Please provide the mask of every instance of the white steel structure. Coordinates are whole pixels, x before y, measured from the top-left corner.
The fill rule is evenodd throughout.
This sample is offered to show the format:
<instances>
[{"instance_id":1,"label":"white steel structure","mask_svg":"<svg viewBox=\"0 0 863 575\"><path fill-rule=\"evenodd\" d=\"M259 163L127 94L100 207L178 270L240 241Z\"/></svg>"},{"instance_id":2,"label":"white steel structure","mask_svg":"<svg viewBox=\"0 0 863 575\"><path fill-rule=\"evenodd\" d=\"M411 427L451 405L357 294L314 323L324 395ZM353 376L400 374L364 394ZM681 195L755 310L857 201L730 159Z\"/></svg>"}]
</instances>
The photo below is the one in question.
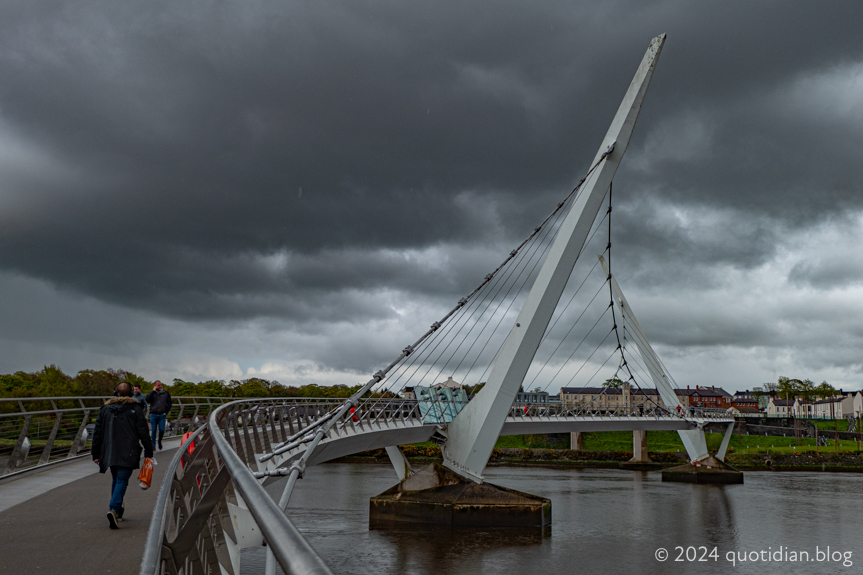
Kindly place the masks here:
<instances>
[{"instance_id":1,"label":"white steel structure","mask_svg":"<svg viewBox=\"0 0 863 575\"><path fill-rule=\"evenodd\" d=\"M511 406L529 368L592 226L627 147L665 39L664 33L652 40L591 166L591 170L580 192L563 222L521 311L493 367L486 385L470 403L449 425L444 449L444 465L456 472L479 482Z\"/></svg>"},{"instance_id":2,"label":"white steel structure","mask_svg":"<svg viewBox=\"0 0 863 575\"><path fill-rule=\"evenodd\" d=\"M513 408L513 402L539 346L625 152L665 38L663 34L652 41L602 143L563 220L521 310L498 354L486 384L472 400L455 402L452 394L426 394L417 399L392 398L360 399L387 378L405 359L419 357L417 351L476 296L540 229L542 225L473 291L416 342L404 348L401 355L346 400L253 399L229 403L209 412L207 425L197 429L171 462L156 506L141 567L141 575L215 573L238 574L240 550L268 542L267 573L274 573L276 562L287 572L330 573L328 568L285 515L292 491L307 466L370 449L385 448L401 481L413 472L397 445L429 441L440 443L446 467L479 483L499 435L624 430L678 430L693 462L709 457L703 431L705 423L723 423L728 430L717 458L722 460L734 421L729 414L694 414L681 410L667 375L603 259L603 266L610 281L614 310L620 310L666 406L564 408L550 405ZM269 478L287 476L287 482L277 504L260 485ZM563 201L553 213L563 215Z\"/></svg>"}]
</instances>

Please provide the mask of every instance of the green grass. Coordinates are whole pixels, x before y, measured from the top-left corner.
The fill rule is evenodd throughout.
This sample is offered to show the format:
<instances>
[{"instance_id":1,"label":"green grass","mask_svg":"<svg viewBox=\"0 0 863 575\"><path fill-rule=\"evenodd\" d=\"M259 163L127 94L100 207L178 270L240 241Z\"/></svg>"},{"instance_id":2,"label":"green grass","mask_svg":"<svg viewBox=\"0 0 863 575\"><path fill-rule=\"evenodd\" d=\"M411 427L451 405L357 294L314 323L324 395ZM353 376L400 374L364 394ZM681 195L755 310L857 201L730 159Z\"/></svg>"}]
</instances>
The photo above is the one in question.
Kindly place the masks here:
<instances>
[{"instance_id":1,"label":"green grass","mask_svg":"<svg viewBox=\"0 0 863 575\"><path fill-rule=\"evenodd\" d=\"M791 452L815 451L815 439L801 439L799 447L794 437L742 435L733 434L729 446L729 452L743 453L772 452ZM583 434L584 450L607 451L631 451L633 447L632 440L632 432L626 431L616 432L588 432ZM686 452L677 431L647 431L648 450L655 451ZM534 438L542 436L501 436L496 444L497 448L532 448L551 447L551 445L540 445ZM716 451L720 447L724 434L718 433L707 433L706 438L709 451ZM855 451L859 448L856 441L840 440L840 451ZM820 446L818 450L824 452L835 451L834 440L828 437L828 446Z\"/></svg>"},{"instance_id":2,"label":"green grass","mask_svg":"<svg viewBox=\"0 0 863 575\"><path fill-rule=\"evenodd\" d=\"M848 420L843 419L841 420L808 420L806 421L813 424L820 430L829 431L833 431L837 430L837 423L838 425L838 431L847 431L849 426Z\"/></svg>"},{"instance_id":3,"label":"green grass","mask_svg":"<svg viewBox=\"0 0 863 575\"><path fill-rule=\"evenodd\" d=\"M631 431L617 431L615 432L588 432L583 434L584 450L600 450L633 451L633 435ZM648 450L653 451L686 451L676 431L647 431Z\"/></svg>"}]
</instances>

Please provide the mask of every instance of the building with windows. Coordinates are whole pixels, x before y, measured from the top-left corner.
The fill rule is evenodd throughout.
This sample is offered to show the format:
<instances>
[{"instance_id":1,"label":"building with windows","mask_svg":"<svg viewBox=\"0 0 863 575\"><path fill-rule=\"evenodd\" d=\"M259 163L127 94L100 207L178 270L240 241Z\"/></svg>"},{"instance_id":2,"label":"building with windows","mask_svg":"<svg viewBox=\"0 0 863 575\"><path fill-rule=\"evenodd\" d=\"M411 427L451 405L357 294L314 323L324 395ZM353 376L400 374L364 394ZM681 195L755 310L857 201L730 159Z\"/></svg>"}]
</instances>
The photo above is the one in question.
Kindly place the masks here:
<instances>
[{"instance_id":1,"label":"building with windows","mask_svg":"<svg viewBox=\"0 0 863 575\"><path fill-rule=\"evenodd\" d=\"M796 400L789 400L779 399L771 396L767 406L767 413L768 417L790 417L793 413L793 408Z\"/></svg>"},{"instance_id":2,"label":"building with windows","mask_svg":"<svg viewBox=\"0 0 863 575\"><path fill-rule=\"evenodd\" d=\"M754 414L751 410L760 411L758 397L747 389L743 391L737 391L732 398L731 403L731 407L736 408L739 413Z\"/></svg>"},{"instance_id":3,"label":"building with windows","mask_svg":"<svg viewBox=\"0 0 863 575\"><path fill-rule=\"evenodd\" d=\"M542 391L533 391L531 392L519 391L512 405L518 406L539 405L547 405L551 402L548 392Z\"/></svg>"},{"instance_id":4,"label":"building with windows","mask_svg":"<svg viewBox=\"0 0 863 575\"><path fill-rule=\"evenodd\" d=\"M686 389L676 389L675 391L684 407L692 407L704 409L716 409L727 410L732 404L732 396L722 388L717 388L714 386L696 386L692 390L688 385ZM687 402L685 403L681 400L685 395Z\"/></svg>"},{"instance_id":5,"label":"building with windows","mask_svg":"<svg viewBox=\"0 0 863 575\"><path fill-rule=\"evenodd\" d=\"M588 409L611 410L628 407L642 407L647 409L662 405L662 403L657 390L653 388L633 389L627 381L620 388L606 387L563 387L560 391L560 399L563 409Z\"/></svg>"}]
</instances>

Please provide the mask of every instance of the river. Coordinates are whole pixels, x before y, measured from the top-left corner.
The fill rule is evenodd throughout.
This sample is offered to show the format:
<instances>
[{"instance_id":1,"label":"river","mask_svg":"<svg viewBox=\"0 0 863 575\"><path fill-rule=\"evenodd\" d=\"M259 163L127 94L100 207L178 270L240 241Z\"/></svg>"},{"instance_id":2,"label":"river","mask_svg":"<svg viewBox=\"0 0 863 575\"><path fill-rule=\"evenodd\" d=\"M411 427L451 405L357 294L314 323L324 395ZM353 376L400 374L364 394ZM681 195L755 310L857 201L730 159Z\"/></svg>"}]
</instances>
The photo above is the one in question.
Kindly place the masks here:
<instances>
[{"instance_id":1,"label":"river","mask_svg":"<svg viewBox=\"0 0 863 575\"><path fill-rule=\"evenodd\" d=\"M635 472L612 469L575 469L493 466L486 470L487 481L552 499L553 518L551 532L499 530L458 530L409 526L396 530L368 530L368 498L397 483L393 470L387 465L333 463L310 468L295 490L288 515L336 573L377 574L459 574L538 573L544 575L578 573L756 573L760 575L785 573L863 573L863 473L746 472L744 485L716 486L662 483L659 472ZM260 572L262 554L258 549L244 552L243 573ZM277 500L283 481L267 487ZM809 561L792 561L801 550L809 553ZM669 552L665 562L655 558L659 547ZM824 561L828 546L831 561Z\"/></svg>"}]
</instances>

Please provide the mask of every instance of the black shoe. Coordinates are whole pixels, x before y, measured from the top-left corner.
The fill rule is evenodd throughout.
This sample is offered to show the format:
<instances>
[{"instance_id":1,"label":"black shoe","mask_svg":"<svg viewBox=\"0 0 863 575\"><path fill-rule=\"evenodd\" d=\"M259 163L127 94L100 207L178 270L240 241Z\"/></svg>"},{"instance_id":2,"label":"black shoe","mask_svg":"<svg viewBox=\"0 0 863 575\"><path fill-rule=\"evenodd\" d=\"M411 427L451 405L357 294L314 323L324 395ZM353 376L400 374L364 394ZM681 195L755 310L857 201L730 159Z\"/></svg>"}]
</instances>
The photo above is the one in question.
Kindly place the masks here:
<instances>
[{"instance_id":1,"label":"black shoe","mask_svg":"<svg viewBox=\"0 0 863 575\"><path fill-rule=\"evenodd\" d=\"M161 439L158 442L158 448L159 450L163 450L163 447Z\"/></svg>"},{"instance_id":2,"label":"black shoe","mask_svg":"<svg viewBox=\"0 0 863 575\"><path fill-rule=\"evenodd\" d=\"M107 517L109 521L109 525L111 529L119 529L119 518L114 510L110 510L107 514Z\"/></svg>"}]
</instances>

